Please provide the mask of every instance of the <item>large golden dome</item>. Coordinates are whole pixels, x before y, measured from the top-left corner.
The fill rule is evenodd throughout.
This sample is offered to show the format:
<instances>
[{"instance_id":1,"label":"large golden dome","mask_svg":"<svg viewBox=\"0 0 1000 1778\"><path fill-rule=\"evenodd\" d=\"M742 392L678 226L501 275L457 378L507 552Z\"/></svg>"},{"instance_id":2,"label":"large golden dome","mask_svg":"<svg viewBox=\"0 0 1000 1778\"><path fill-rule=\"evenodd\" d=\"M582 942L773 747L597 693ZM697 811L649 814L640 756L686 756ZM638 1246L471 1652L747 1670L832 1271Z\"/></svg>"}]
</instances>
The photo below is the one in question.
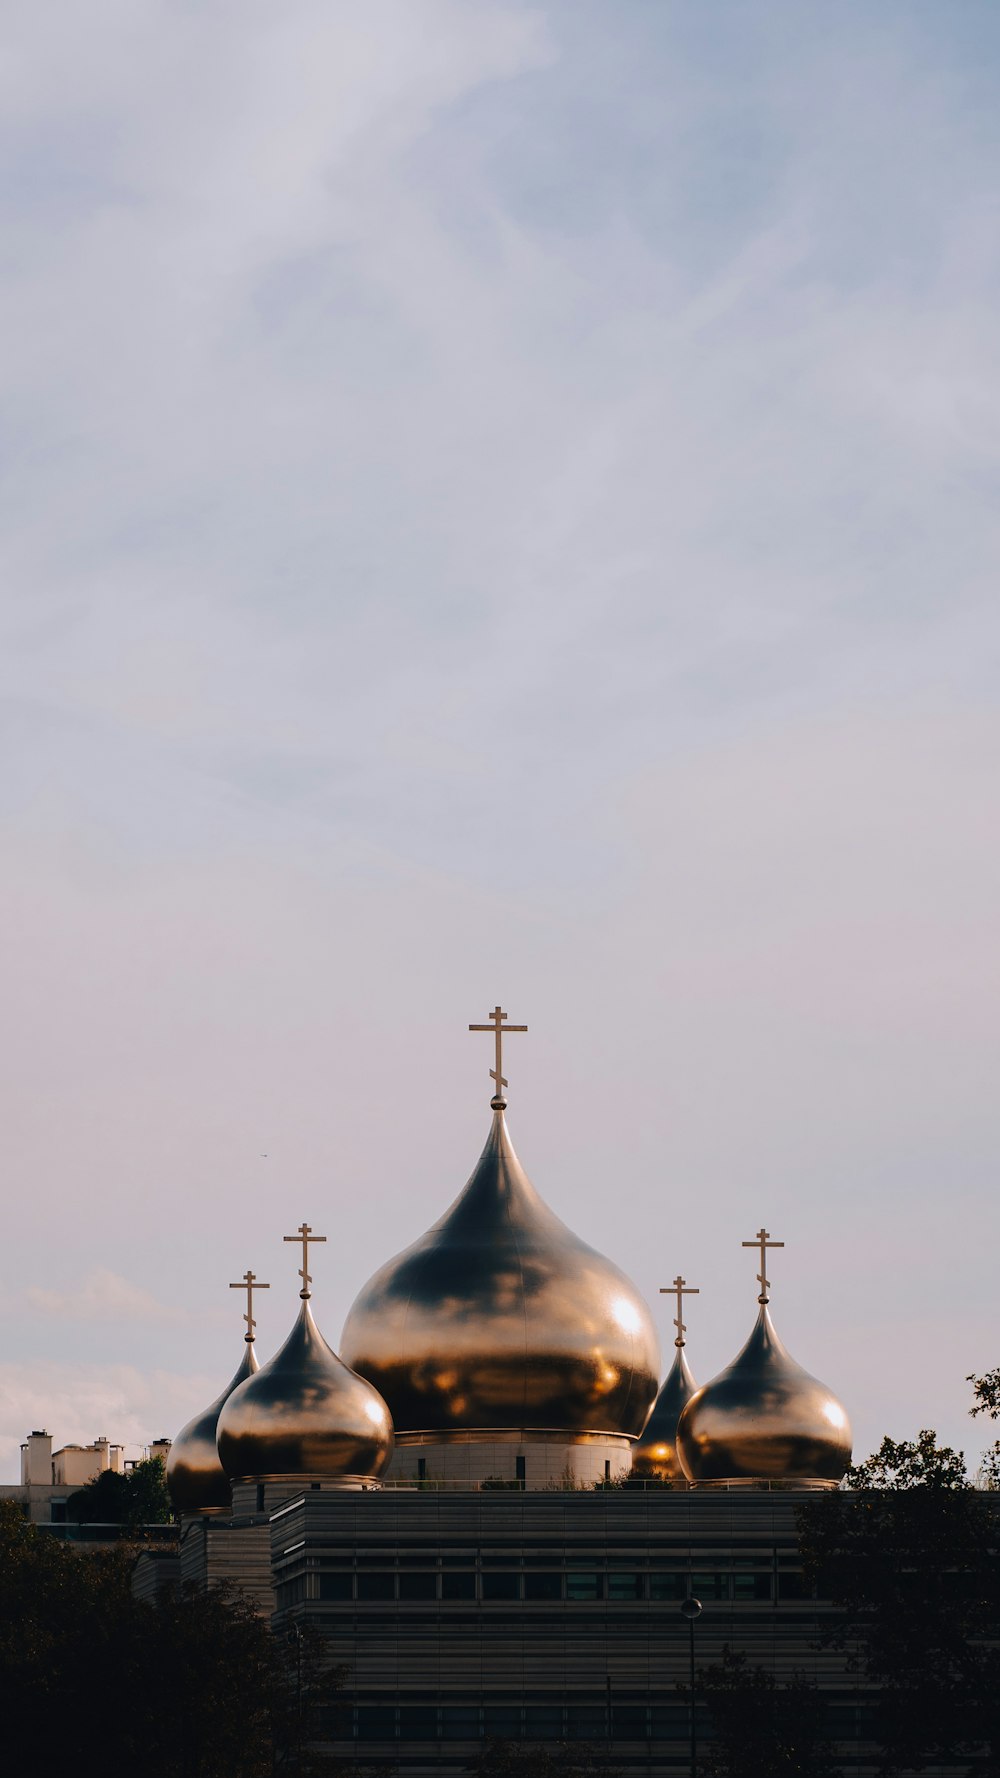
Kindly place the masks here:
<instances>
[{"instance_id":1,"label":"large golden dome","mask_svg":"<svg viewBox=\"0 0 1000 1778\"><path fill-rule=\"evenodd\" d=\"M765 1298L761 1298L758 1320L745 1346L731 1364L692 1396L681 1413L675 1442L684 1472L695 1484L778 1481L800 1486L836 1487L851 1462L852 1438L847 1411L830 1390L806 1372L789 1354L773 1327Z\"/></svg>"},{"instance_id":2,"label":"large golden dome","mask_svg":"<svg viewBox=\"0 0 1000 1778\"><path fill-rule=\"evenodd\" d=\"M360 1293L348 1316L340 1344L346 1361L378 1387L389 1404L398 1434L483 1434L506 1430L639 1436L656 1393L659 1361L656 1333L646 1303L624 1274L570 1231L540 1199L513 1150L498 1097L488 1141L467 1186L445 1215L421 1238L377 1272Z\"/></svg>"},{"instance_id":3,"label":"large golden dome","mask_svg":"<svg viewBox=\"0 0 1000 1778\"><path fill-rule=\"evenodd\" d=\"M231 1484L219 1460L216 1437L221 1410L232 1393L259 1369L252 1339L246 1342L242 1361L234 1377L216 1400L186 1425L171 1445L166 1467L166 1480L175 1510L182 1514L199 1514L206 1516L229 1512L231 1508Z\"/></svg>"},{"instance_id":4,"label":"large golden dome","mask_svg":"<svg viewBox=\"0 0 1000 1778\"><path fill-rule=\"evenodd\" d=\"M652 1412L641 1437L632 1454L632 1473L665 1481L683 1480L684 1474L676 1449L676 1435L679 1416L697 1386L686 1360L683 1342L675 1342L676 1351L673 1363L656 1399Z\"/></svg>"},{"instance_id":5,"label":"large golden dome","mask_svg":"<svg viewBox=\"0 0 1000 1778\"><path fill-rule=\"evenodd\" d=\"M312 1317L305 1290L300 1314L288 1339L273 1358L237 1388L224 1404L218 1423L218 1453L223 1468L231 1481L324 1481L359 1482L377 1478L387 1466L393 1451L393 1430L388 1408L374 1387L347 1367L323 1339Z\"/></svg>"}]
</instances>

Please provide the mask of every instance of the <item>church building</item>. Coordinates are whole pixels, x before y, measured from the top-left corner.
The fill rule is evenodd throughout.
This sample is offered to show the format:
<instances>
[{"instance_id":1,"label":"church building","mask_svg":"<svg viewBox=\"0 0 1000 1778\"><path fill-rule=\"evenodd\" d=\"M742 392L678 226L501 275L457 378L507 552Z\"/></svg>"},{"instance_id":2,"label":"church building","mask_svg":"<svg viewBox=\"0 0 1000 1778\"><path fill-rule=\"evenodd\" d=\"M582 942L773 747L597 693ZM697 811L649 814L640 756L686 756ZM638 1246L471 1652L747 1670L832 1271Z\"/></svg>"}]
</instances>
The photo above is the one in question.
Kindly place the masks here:
<instances>
[{"instance_id":1,"label":"church building","mask_svg":"<svg viewBox=\"0 0 1000 1778\"><path fill-rule=\"evenodd\" d=\"M300 1311L285 1344L261 1367L254 1352L253 1273L248 1271L245 1354L228 1387L172 1442L167 1478L182 1526L174 1572L200 1586L232 1581L286 1634L313 1624L349 1678L330 1698L324 1733L331 1750L359 1765L417 1775L468 1770L486 1738L613 1747L613 1764L631 1774L681 1772L704 1725L692 1709L691 1666L717 1661L727 1644L782 1675L805 1668L823 1689L831 1737L860 1772L868 1762L865 1700L842 1657L816 1647L827 1605L808 1594L797 1549L795 1504L805 1490L836 1488L851 1460L850 1426L844 1406L789 1355L770 1320L767 1229L742 1244L759 1253L757 1314L745 1346L722 1373L699 1389L687 1361L682 1303L692 1289L677 1276L674 1359L662 1387L658 1340L649 1307L621 1269L578 1239L544 1203L517 1157L507 1129L502 1040L512 1027L498 1006L489 1019L496 1052L487 1142L465 1188L428 1232L376 1272L354 1300L336 1354L311 1314L312 1251L326 1239L301 1223ZM164 1567L139 1562L136 1590L163 1584Z\"/></svg>"}]
</instances>

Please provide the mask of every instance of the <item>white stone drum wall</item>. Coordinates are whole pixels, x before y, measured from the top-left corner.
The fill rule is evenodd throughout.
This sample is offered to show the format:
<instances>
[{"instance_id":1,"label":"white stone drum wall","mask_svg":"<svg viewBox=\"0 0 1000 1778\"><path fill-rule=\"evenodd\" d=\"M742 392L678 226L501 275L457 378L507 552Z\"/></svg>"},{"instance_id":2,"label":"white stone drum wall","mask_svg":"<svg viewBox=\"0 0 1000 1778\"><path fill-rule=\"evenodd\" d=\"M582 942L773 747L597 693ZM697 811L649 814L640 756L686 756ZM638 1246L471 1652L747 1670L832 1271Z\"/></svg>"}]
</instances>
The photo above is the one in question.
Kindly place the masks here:
<instances>
[{"instance_id":1,"label":"white stone drum wall","mask_svg":"<svg viewBox=\"0 0 1000 1778\"><path fill-rule=\"evenodd\" d=\"M616 1480L630 1473L633 1441L622 1435L591 1435L573 1440L564 1435L497 1434L494 1439L486 1432L442 1436L410 1434L397 1435L396 1448L385 1480L390 1484L394 1481L439 1483L449 1487L481 1487L490 1483L515 1486L520 1482L526 1491L573 1487L589 1488L608 1480Z\"/></svg>"}]
</instances>

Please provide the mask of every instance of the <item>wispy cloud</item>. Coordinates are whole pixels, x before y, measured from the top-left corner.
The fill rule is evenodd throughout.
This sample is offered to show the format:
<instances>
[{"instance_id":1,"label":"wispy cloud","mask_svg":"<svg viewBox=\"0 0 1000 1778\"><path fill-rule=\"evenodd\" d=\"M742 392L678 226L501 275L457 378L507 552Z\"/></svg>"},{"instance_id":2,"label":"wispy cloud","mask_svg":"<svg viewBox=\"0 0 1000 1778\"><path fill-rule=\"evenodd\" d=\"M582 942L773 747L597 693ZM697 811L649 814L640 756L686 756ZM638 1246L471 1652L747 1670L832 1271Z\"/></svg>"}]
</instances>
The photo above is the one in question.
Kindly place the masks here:
<instances>
[{"instance_id":1,"label":"wispy cloud","mask_svg":"<svg viewBox=\"0 0 1000 1778\"><path fill-rule=\"evenodd\" d=\"M182 1376L161 1370L143 1372L127 1364L97 1365L69 1360L57 1363L29 1359L22 1364L0 1364L0 1472L5 1480L18 1478L20 1445L32 1429L46 1429L53 1435L54 1448L73 1443L89 1444L100 1435L125 1446L128 1457L136 1457L154 1438L173 1437L184 1423L219 1390L205 1376Z\"/></svg>"},{"instance_id":2,"label":"wispy cloud","mask_svg":"<svg viewBox=\"0 0 1000 1778\"><path fill-rule=\"evenodd\" d=\"M24 1292L24 1300L31 1308L65 1321L153 1322L160 1325L177 1320L181 1312L174 1306L159 1302L152 1294L141 1286L103 1267L89 1272L79 1286L65 1290L55 1290L39 1286L30 1286Z\"/></svg>"},{"instance_id":3,"label":"wispy cloud","mask_svg":"<svg viewBox=\"0 0 1000 1778\"><path fill-rule=\"evenodd\" d=\"M703 1273L701 1360L722 1364L744 1333L740 1250L725 1233L757 1196L785 1208L801 1257L803 1360L847 1370L855 1416L875 1441L899 1381L843 1346L843 1284L827 1274L846 1198L866 1220L865 1253L890 1252L902 1209L920 1240L898 1272L856 1255L850 1287L878 1306L870 1339L895 1353L898 1326L924 1330L911 1370L952 1442L966 1438L964 1372L992 1363L997 993L989 972L1000 858L988 801L996 760L1000 232L1000 12L848 3L824 18L787 0L703 7L447 0L292 0L286 5L23 4L7 8L0 73L4 240L0 567L5 1158L11 1179L4 1330L13 1359L52 1356L75 1319L90 1362L161 1369L165 1309L179 1371L212 1371L214 1393L236 1364L203 1350L207 1317L239 1313L227 1284L250 1263L273 1281L259 1308L263 1356L295 1313L294 1266L280 1239L304 1215L326 1229L316 1309L330 1338L366 1272L433 1219L460 1186L477 1148L481 1072L463 1026L500 993L533 1028L517 1072L516 1129L540 1187L656 1294L660 1250ZM961 1328L933 1275L942 1191ZM25 1301L23 1255L45 1237L47 1272Z\"/></svg>"}]
</instances>

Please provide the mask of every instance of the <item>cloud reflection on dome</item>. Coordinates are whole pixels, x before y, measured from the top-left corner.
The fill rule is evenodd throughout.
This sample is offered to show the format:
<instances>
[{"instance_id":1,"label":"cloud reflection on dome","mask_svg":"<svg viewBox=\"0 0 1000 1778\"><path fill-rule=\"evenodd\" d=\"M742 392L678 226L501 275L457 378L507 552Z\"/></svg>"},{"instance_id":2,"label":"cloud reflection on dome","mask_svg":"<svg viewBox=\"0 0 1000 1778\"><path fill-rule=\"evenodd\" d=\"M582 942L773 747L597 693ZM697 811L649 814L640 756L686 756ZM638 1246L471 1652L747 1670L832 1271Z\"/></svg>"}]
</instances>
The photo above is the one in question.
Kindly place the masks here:
<instances>
[{"instance_id":1,"label":"cloud reflection on dome","mask_svg":"<svg viewBox=\"0 0 1000 1778\"><path fill-rule=\"evenodd\" d=\"M487 1145L464 1191L435 1226L369 1280L350 1311L340 1345L346 1361L375 1384L390 1405L397 1432L522 1429L639 1434L648 1415L658 1381L658 1343L648 1308L622 1271L575 1236L545 1204L527 1178L510 1142L502 1112L496 1111Z\"/></svg>"}]
</instances>

